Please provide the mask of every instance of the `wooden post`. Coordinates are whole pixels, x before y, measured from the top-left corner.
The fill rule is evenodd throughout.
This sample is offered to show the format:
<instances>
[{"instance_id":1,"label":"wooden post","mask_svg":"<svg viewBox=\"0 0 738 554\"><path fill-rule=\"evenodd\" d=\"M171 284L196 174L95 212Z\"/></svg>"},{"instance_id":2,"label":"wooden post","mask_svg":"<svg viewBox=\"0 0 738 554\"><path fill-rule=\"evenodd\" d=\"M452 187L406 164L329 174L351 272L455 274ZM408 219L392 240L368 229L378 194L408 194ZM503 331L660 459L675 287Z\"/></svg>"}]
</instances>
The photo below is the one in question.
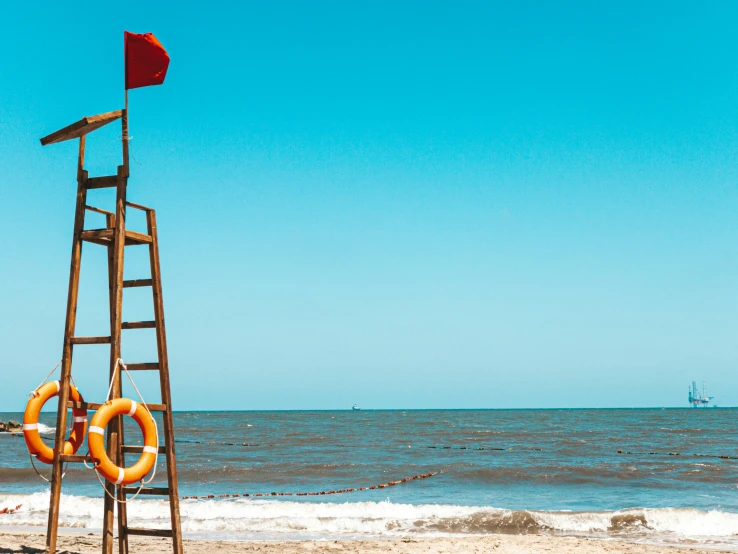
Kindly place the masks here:
<instances>
[{"instance_id":1,"label":"wooden post","mask_svg":"<svg viewBox=\"0 0 738 554\"><path fill-rule=\"evenodd\" d=\"M110 325L111 337L115 329L116 303L116 283L115 260L115 245L110 243L107 247L109 291ZM122 502L118 504L118 530L119 554L127 554L128 550L128 541L125 529L127 525L127 505ZM120 447L125 442L123 425L122 422L118 430L119 436L117 454L120 466L125 468L125 458ZM113 213L106 215L106 228L111 229L115 229L115 217ZM126 499L121 486L116 489L116 498L120 501Z\"/></svg>"},{"instance_id":2,"label":"wooden post","mask_svg":"<svg viewBox=\"0 0 738 554\"><path fill-rule=\"evenodd\" d=\"M116 198L115 227L113 242L113 295L111 323L110 378L112 382L110 399L120 398L122 386L121 370L118 366L118 360L121 356L122 301L125 239L126 199L127 177L124 166L119 166L117 174L118 181ZM107 493L105 497L103 528L103 554L112 554L115 503L114 499L119 497L115 484L105 481ZM108 428L107 443L107 453L112 462L119 466L120 442L121 416L112 419ZM125 111L122 120L126 120Z\"/></svg>"},{"instance_id":3,"label":"wooden post","mask_svg":"<svg viewBox=\"0 0 738 554\"><path fill-rule=\"evenodd\" d=\"M125 103L121 124L123 171L124 188L122 198L122 209L126 210L127 194L127 180L129 176L129 127L128 118L129 111L128 90L124 89ZM118 501L118 528L119 554L128 554L127 512L126 497L122 484L116 487L116 497ZM123 288L123 263L125 244L125 220L122 227L123 234L121 238L122 242L120 257L121 263L120 271L116 270L115 295L115 301L118 307L116 312L117 322L117 335L119 339L119 357L120 355L120 346L122 314ZM118 466L125 467L125 458L122 448L124 441L124 426L122 417L118 417L118 436L116 458ZM119 397L122 391L122 375L121 368L118 368L118 385ZM120 202L121 196L119 191L117 201ZM121 178L121 171L119 167L119 181ZM118 247L116 242L114 248Z\"/></svg>"},{"instance_id":4,"label":"wooden post","mask_svg":"<svg viewBox=\"0 0 738 554\"><path fill-rule=\"evenodd\" d=\"M122 118L122 148L124 172L126 179L129 175L129 143L130 139L129 135L128 118L129 109L128 94L128 89L125 89L125 106Z\"/></svg>"},{"instance_id":5,"label":"wooden post","mask_svg":"<svg viewBox=\"0 0 738 554\"><path fill-rule=\"evenodd\" d=\"M82 242L80 236L84 226L84 222L86 199L86 191L85 182L87 178L87 173L84 169L85 145L84 134L79 140L77 179L78 183L75 215L66 319L65 325L60 383L57 414L53 464L52 469L49 515L47 530L47 547L49 552L54 553L56 549L62 474L62 464L59 457L63 452L66 432L69 392L72 362L72 340L75 331L81 260L82 248Z\"/></svg>"},{"instance_id":6,"label":"wooden post","mask_svg":"<svg viewBox=\"0 0 738 554\"><path fill-rule=\"evenodd\" d=\"M173 554L183 554L178 487L173 420L173 411L171 395L163 299L158 244L158 237L155 210L146 211L148 233L152 239L149 247L154 309L154 318L156 323L157 349L158 354L161 397L162 402L167 408L163 415L165 445L167 460L167 476L169 492L173 545Z\"/></svg>"}]
</instances>

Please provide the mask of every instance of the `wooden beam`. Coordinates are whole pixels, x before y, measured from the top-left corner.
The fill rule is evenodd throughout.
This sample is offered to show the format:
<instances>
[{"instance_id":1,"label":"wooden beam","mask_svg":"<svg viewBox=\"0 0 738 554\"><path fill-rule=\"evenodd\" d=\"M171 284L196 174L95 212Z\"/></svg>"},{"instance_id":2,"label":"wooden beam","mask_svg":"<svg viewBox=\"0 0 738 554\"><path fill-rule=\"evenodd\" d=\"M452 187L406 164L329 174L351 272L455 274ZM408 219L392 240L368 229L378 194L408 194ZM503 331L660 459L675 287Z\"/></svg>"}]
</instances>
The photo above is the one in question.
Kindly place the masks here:
<instances>
[{"instance_id":1,"label":"wooden beam","mask_svg":"<svg viewBox=\"0 0 738 554\"><path fill-rule=\"evenodd\" d=\"M92 238L86 238L88 239L83 239L87 242L103 246L108 246L108 245L110 241L104 239Z\"/></svg>"},{"instance_id":2,"label":"wooden beam","mask_svg":"<svg viewBox=\"0 0 738 554\"><path fill-rule=\"evenodd\" d=\"M142 205L130 202L127 202L127 206L130 207L144 211L149 212L147 211L152 211L153 209Z\"/></svg>"},{"instance_id":3,"label":"wooden beam","mask_svg":"<svg viewBox=\"0 0 738 554\"><path fill-rule=\"evenodd\" d=\"M143 452L143 446L133 445L122 445L122 451L126 453L139 453L139 454ZM166 450L164 446L158 446L158 454L165 454Z\"/></svg>"},{"instance_id":4,"label":"wooden beam","mask_svg":"<svg viewBox=\"0 0 738 554\"><path fill-rule=\"evenodd\" d=\"M79 402L67 401L68 408L73 409L85 409L90 411L94 411L100 408L103 404L99 403L87 402ZM163 404L146 403L146 407L148 408L150 412L167 412L167 407Z\"/></svg>"},{"instance_id":5,"label":"wooden beam","mask_svg":"<svg viewBox=\"0 0 738 554\"><path fill-rule=\"evenodd\" d=\"M172 538L172 529L150 529L134 528L126 527L127 534L132 535L144 536L161 537Z\"/></svg>"},{"instance_id":6,"label":"wooden beam","mask_svg":"<svg viewBox=\"0 0 738 554\"><path fill-rule=\"evenodd\" d=\"M99 208L87 205L86 204L85 209L85 210L90 211L108 216L112 216L115 217L113 213Z\"/></svg>"},{"instance_id":7,"label":"wooden beam","mask_svg":"<svg viewBox=\"0 0 738 554\"><path fill-rule=\"evenodd\" d=\"M82 240L99 244L107 245L114 239L115 229L109 228L104 229L91 229L82 231L81 236ZM150 236L145 234L129 230L125 230L125 246L149 244L153 241Z\"/></svg>"},{"instance_id":8,"label":"wooden beam","mask_svg":"<svg viewBox=\"0 0 738 554\"><path fill-rule=\"evenodd\" d=\"M112 288L111 309L111 335L112 339L110 351L109 400L121 398L123 372L118 370L118 361L121 356L121 335L124 263L124 256L126 240L126 227L127 163L127 140L123 140L124 157L124 166L118 166L115 211L115 225L110 258L113 265L111 284ZM121 487L116 487L113 483L105 482L107 493L104 500L102 554L113 554L115 501L123 498ZM118 416L111 419L107 429L106 453L111 461L120 468L123 464L120 446L123 442L123 426L122 417ZM125 529L127 525L125 504L121 504L118 512L119 554L126 554L127 536ZM128 136L123 128L123 138ZM123 124L127 120L124 113Z\"/></svg>"},{"instance_id":9,"label":"wooden beam","mask_svg":"<svg viewBox=\"0 0 738 554\"><path fill-rule=\"evenodd\" d=\"M126 364L127 370L159 370L159 362L154 362L152 363L130 363Z\"/></svg>"},{"instance_id":10,"label":"wooden beam","mask_svg":"<svg viewBox=\"0 0 738 554\"><path fill-rule=\"evenodd\" d=\"M123 322L121 326L122 329L137 329L156 328L156 321L138 321L136 322Z\"/></svg>"},{"instance_id":11,"label":"wooden beam","mask_svg":"<svg viewBox=\"0 0 738 554\"><path fill-rule=\"evenodd\" d=\"M84 186L88 174L84 168L86 136L80 135L78 154L77 183L78 181L70 268L70 272L61 368L59 397L57 410L54 455L52 467L46 543L48 553L55 554L56 549L61 492L63 464L60 459L64 449L68 410L63 408L68 403L72 366L72 357L73 353L72 342L75 333L82 250L80 235L84 227L84 221L87 190Z\"/></svg>"},{"instance_id":12,"label":"wooden beam","mask_svg":"<svg viewBox=\"0 0 738 554\"><path fill-rule=\"evenodd\" d=\"M152 240L151 236L133 231L129 230L125 230L126 245L147 244L151 244Z\"/></svg>"},{"instance_id":13,"label":"wooden beam","mask_svg":"<svg viewBox=\"0 0 738 554\"><path fill-rule=\"evenodd\" d=\"M88 189L93 189L112 188L117 186L117 176L103 176L99 177L88 178L84 186Z\"/></svg>"},{"instance_id":14,"label":"wooden beam","mask_svg":"<svg viewBox=\"0 0 738 554\"><path fill-rule=\"evenodd\" d=\"M90 462L93 460L89 454L82 455L76 454L61 454L59 459L61 463L77 463Z\"/></svg>"},{"instance_id":15,"label":"wooden beam","mask_svg":"<svg viewBox=\"0 0 738 554\"><path fill-rule=\"evenodd\" d=\"M170 492L168 488L164 487L147 487L141 488L139 493L139 487L124 486L123 489L123 493L127 495L139 494L144 495L168 496Z\"/></svg>"},{"instance_id":16,"label":"wooden beam","mask_svg":"<svg viewBox=\"0 0 738 554\"><path fill-rule=\"evenodd\" d=\"M173 554L183 554L182 530L181 526L177 467L175 447L171 392L166 334L162 288L161 271L158 246L158 234L155 210L146 211L147 230L152 239L149 249L151 270L151 274L153 282L152 290L154 302L154 318L157 323L157 350L160 367L159 375L160 381L161 399L169 408L163 415L165 448L166 446L167 483L170 493L169 500L173 542Z\"/></svg>"},{"instance_id":17,"label":"wooden beam","mask_svg":"<svg viewBox=\"0 0 738 554\"><path fill-rule=\"evenodd\" d=\"M152 279L137 279L135 280L127 280L123 282L123 287L126 288L137 287L152 286Z\"/></svg>"},{"instance_id":18,"label":"wooden beam","mask_svg":"<svg viewBox=\"0 0 738 554\"><path fill-rule=\"evenodd\" d=\"M76 138L80 138L90 132L121 118L123 114L123 110L117 110L97 115L84 117L80 120L48 135L40 139L41 145L43 146L60 142Z\"/></svg>"},{"instance_id":19,"label":"wooden beam","mask_svg":"<svg viewBox=\"0 0 738 554\"><path fill-rule=\"evenodd\" d=\"M78 337L71 337L70 341L72 345L93 344L111 344L111 336L80 336Z\"/></svg>"},{"instance_id":20,"label":"wooden beam","mask_svg":"<svg viewBox=\"0 0 738 554\"><path fill-rule=\"evenodd\" d=\"M107 246L112 242L114 230L107 228L105 229L91 229L82 231L80 235L81 240Z\"/></svg>"}]
</instances>

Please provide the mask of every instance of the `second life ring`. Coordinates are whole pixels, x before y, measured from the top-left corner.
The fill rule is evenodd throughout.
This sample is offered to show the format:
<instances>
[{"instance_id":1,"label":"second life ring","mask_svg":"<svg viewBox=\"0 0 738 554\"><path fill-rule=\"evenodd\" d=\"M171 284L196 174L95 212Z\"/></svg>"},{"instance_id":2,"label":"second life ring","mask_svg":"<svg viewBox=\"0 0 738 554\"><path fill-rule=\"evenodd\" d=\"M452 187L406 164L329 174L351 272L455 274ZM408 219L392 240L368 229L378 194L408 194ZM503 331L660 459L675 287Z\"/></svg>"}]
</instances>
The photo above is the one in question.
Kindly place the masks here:
<instances>
[{"instance_id":1,"label":"second life ring","mask_svg":"<svg viewBox=\"0 0 738 554\"><path fill-rule=\"evenodd\" d=\"M153 417L143 405L125 397L108 401L97 410L92 419L88 431L88 444L91 456L97 471L108 481L118 485L126 485L140 481L149 473L156 463L158 448L157 428ZM121 415L129 415L137 422L143 433L144 439L144 445L142 454L138 461L131 467L123 468L115 465L108 456L105 449L104 433L107 425L113 418Z\"/></svg>"},{"instance_id":2,"label":"second life ring","mask_svg":"<svg viewBox=\"0 0 738 554\"><path fill-rule=\"evenodd\" d=\"M29 452L42 462L48 464L53 464L54 450L42 441L38 428L39 424L39 415L42 408L48 400L58 395L60 388L60 380L46 383L35 390L28 402L23 416L23 428L24 438ZM75 408L72 411L74 420L72 430L63 448L63 454L75 454L84 441L87 423L87 409ZM77 388L69 384L69 400L76 402L85 402Z\"/></svg>"}]
</instances>

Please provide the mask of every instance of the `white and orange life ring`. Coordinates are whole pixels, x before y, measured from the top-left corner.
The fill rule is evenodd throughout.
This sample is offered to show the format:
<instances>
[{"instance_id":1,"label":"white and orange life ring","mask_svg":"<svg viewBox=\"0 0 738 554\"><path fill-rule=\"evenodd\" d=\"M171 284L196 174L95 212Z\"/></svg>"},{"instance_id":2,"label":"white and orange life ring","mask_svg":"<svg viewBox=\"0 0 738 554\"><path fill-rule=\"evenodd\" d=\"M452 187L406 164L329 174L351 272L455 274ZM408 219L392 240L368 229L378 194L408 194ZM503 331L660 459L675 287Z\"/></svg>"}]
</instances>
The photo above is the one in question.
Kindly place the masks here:
<instances>
[{"instance_id":1,"label":"white and orange life ring","mask_svg":"<svg viewBox=\"0 0 738 554\"><path fill-rule=\"evenodd\" d=\"M158 441L156 424L152 416L144 406L130 399L120 398L108 401L97 410L92 419L88 431L88 444L91 456L97 470L106 480L119 485L126 485L140 481L149 473L156 463L158 450ZM123 468L115 465L108 456L105 449L104 432L110 420L119 415L127 415L132 417L138 424L144 436L144 445L142 454L138 461L131 467Z\"/></svg>"},{"instance_id":2,"label":"white and orange life ring","mask_svg":"<svg viewBox=\"0 0 738 554\"><path fill-rule=\"evenodd\" d=\"M28 402L24 413L23 424L24 438L30 454L34 456L40 461L47 464L53 463L54 452L52 448L45 444L41 438L38 428L40 411L46 402L59 394L60 386L60 380L46 383L35 390ZM72 411L74 420L72 430L63 448L63 454L75 454L84 441L87 423L87 409L75 408ZM69 384L69 397L72 402L84 402L83 398L75 386Z\"/></svg>"}]
</instances>

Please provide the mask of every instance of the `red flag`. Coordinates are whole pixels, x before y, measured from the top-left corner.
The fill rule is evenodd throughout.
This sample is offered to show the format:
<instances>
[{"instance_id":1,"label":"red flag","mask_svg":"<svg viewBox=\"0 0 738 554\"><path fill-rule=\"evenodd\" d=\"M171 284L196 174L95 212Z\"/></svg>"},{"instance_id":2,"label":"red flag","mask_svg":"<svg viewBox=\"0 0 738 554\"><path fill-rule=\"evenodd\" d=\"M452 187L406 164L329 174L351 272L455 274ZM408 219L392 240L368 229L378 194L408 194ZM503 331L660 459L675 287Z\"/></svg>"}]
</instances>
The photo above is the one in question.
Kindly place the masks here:
<instances>
[{"instance_id":1,"label":"red flag","mask_svg":"<svg viewBox=\"0 0 738 554\"><path fill-rule=\"evenodd\" d=\"M170 59L165 49L152 33L137 34L124 31L125 66L125 89L129 89L162 84L165 78Z\"/></svg>"}]
</instances>

